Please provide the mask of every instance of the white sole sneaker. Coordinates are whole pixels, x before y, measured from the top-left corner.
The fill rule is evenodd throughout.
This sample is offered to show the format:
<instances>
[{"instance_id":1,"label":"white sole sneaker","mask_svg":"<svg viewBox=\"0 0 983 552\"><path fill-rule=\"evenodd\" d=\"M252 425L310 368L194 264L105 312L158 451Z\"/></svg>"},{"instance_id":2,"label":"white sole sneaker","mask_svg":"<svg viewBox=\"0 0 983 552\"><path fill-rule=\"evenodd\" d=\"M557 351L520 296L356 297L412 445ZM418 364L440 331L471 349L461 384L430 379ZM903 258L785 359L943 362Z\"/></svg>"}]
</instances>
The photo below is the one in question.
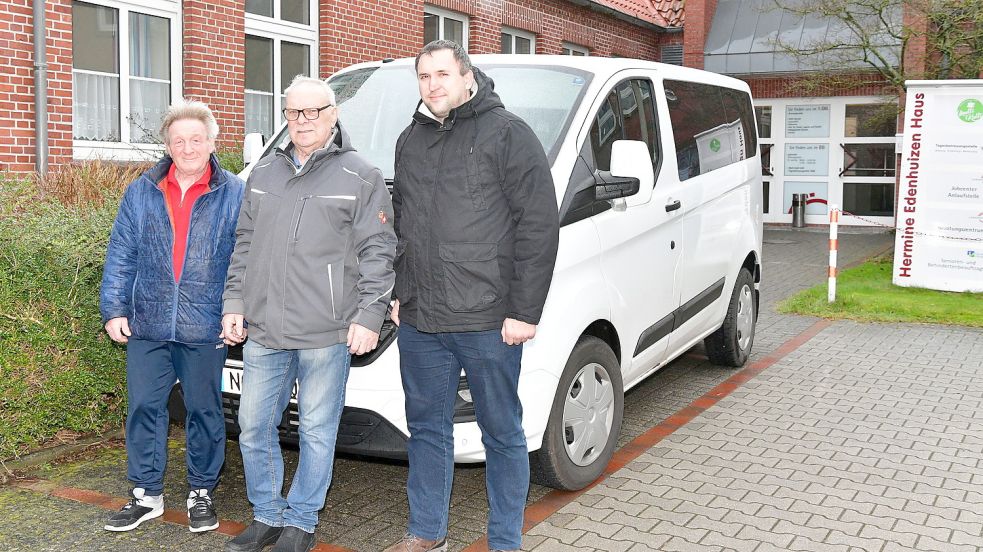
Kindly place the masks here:
<instances>
[{"instance_id":1,"label":"white sole sneaker","mask_svg":"<svg viewBox=\"0 0 983 552\"><path fill-rule=\"evenodd\" d=\"M153 509L143 515L130 524L123 526L116 526L108 524L104 525L105 530L116 532L124 532L134 529L144 522L148 520L162 516L164 512L163 506Z\"/></svg>"},{"instance_id":2,"label":"white sole sneaker","mask_svg":"<svg viewBox=\"0 0 983 552\"><path fill-rule=\"evenodd\" d=\"M214 530L218 528L220 524L217 520L213 525L197 527L191 527L189 524L189 531L193 533L204 532Z\"/></svg>"}]
</instances>

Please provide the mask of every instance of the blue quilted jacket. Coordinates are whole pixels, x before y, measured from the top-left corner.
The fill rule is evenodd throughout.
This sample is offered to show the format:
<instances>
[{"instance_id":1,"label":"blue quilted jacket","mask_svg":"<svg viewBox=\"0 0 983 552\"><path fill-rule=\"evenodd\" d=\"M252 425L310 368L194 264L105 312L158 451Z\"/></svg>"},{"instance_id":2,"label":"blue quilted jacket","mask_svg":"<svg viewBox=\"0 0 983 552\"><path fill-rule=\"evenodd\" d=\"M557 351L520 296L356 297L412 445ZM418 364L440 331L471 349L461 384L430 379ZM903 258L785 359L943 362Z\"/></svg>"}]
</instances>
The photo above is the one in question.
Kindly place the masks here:
<instances>
[{"instance_id":1,"label":"blue quilted jacket","mask_svg":"<svg viewBox=\"0 0 983 552\"><path fill-rule=\"evenodd\" d=\"M173 230L162 186L172 162L169 155L129 185L125 193L112 229L100 292L100 307L103 323L115 317L127 317L133 338L157 341L174 341L189 344L220 343L223 287L235 241L235 231L245 183L233 174L220 168L215 155L210 159L212 173L208 191L198 198L192 208L186 254L180 281L175 283L172 258Z\"/></svg>"}]
</instances>

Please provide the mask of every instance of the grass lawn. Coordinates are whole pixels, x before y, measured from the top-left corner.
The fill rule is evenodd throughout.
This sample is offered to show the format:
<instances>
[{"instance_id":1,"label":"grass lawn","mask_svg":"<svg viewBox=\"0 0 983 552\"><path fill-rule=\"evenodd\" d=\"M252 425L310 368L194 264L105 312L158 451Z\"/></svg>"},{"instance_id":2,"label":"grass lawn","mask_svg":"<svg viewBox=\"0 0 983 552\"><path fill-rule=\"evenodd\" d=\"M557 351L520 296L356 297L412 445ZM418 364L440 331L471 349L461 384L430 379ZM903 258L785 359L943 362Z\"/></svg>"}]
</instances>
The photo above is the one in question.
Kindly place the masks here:
<instances>
[{"instance_id":1,"label":"grass lawn","mask_svg":"<svg viewBox=\"0 0 983 552\"><path fill-rule=\"evenodd\" d=\"M830 319L851 319L868 322L900 322L952 324L983 328L983 293L958 293L916 288L899 287L892 284L892 258L887 256L870 260L859 266L842 271L837 278L836 302L827 303L827 287L825 283L806 290L780 303L778 307L780 312L810 315Z\"/></svg>"}]
</instances>

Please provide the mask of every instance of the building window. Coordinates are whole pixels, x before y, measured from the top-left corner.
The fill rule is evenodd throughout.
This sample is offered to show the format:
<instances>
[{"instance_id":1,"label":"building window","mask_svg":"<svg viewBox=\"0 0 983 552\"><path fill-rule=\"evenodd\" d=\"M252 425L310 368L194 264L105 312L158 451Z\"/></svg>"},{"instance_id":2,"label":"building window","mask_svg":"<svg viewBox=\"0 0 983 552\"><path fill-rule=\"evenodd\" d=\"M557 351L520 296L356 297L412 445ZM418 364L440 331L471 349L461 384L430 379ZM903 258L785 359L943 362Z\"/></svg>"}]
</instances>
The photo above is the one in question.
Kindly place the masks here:
<instances>
[{"instance_id":1,"label":"building window","mask_svg":"<svg viewBox=\"0 0 983 552\"><path fill-rule=\"evenodd\" d=\"M426 5L424 5L424 45L435 40L448 40L456 42L466 49L468 40L467 32L468 28L468 17L463 14Z\"/></svg>"},{"instance_id":2,"label":"building window","mask_svg":"<svg viewBox=\"0 0 983 552\"><path fill-rule=\"evenodd\" d=\"M843 167L841 176L870 176L893 177L895 173L895 161L894 138L897 128L897 106L893 104L874 104L849 104L845 106L844 121Z\"/></svg>"},{"instance_id":3,"label":"building window","mask_svg":"<svg viewBox=\"0 0 983 552\"><path fill-rule=\"evenodd\" d=\"M317 19L313 10L317 7L308 0L246 0L245 74L245 133L259 133L268 139L283 121L281 111L285 101L284 91L296 75L312 76L316 74L316 62L311 53L317 46L317 30L310 22Z\"/></svg>"},{"instance_id":4,"label":"building window","mask_svg":"<svg viewBox=\"0 0 983 552\"><path fill-rule=\"evenodd\" d=\"M843 210L854 215L890 217L894 215L894 182L843 182Z\"/></svg>"},{"instance_id":5,"label":"building window","mask_svg":"<svg viewBox=\"0 0 983 552\"><path fill-rule=\"evenodd\" d=\"M274 19L306 25L310 25L311 17L311 8L309 0L246 0L245 5L245 11L250 14L267 17Z\"/></svg>"},{"instance_id":6,"label":"building window","mask_svg":"<svg viewBox=\"0 0 983 552\"><path fill-rule=\"evenodd\" d=\"M501 53L506 54L535 54L535 35L528 32L505 27L502 31L501 36Z\"/></svg>"},{"instance_id":7,"label":"building window","mask_svg":"<svg viewBox=\"0 0 983 552\"><path fill-rule=\"evenodd\" d=\"M562 49L561 51L563 55L582 56L589 56L589 49L586 47L570 43L562 43Z\"/></svg>"},{"instance_id":8,"label":"building window","mask_svg":"<svg viewBox=\"0 0 983 552\"><path fill-rule=\"evenodd\" d=\"M124 4L118 8L83 2L72 2L73 44L73 136L76 140L113 143L155 144L160 142L158 131L164 113L168 107L177 85L172 79L172 74L179 74L179 69L173 66L180 57L173 54L171 37L176 23L176 14L142 9L131 9Z\"/></svg>"}]
</instances>

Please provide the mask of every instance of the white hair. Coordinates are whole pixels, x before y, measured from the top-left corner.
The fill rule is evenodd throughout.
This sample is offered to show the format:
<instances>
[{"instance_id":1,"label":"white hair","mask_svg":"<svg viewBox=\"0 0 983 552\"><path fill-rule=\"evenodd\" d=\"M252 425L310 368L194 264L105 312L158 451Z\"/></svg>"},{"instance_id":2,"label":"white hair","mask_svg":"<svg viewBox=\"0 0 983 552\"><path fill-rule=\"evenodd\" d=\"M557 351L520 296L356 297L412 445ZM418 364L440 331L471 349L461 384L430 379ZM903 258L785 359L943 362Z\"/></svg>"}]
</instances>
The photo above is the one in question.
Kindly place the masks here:
<instances>
[{"instance_id":1,"label":"white hair","mask_svg":"<svg viewBox=\"0 0 983 552\"><path fill-rule=\"evenodd\" d=\"M323 91L326 95L330 105L336 105L336 97L332 88L323 80L303 75L296 75L284 92L285 96L291 94L289 93L299 87L308 85L313 86Z\"/></svg>"},{"instance_id":2,"label":"white hair","mask_svg":"<svg viewBox=\"0 0 983 552\"><path fill-rule=\"evenodd\" d=\"M211 140L215 140L219 133L219 126L210 108L203 102L182 97L173 102L166 112L163 118L160 130L160 134L165 144L169 143L168 129L175 121L187 119L197 120L203 123L206 128L207 137Z\"/></svg>"}]
</instances>

